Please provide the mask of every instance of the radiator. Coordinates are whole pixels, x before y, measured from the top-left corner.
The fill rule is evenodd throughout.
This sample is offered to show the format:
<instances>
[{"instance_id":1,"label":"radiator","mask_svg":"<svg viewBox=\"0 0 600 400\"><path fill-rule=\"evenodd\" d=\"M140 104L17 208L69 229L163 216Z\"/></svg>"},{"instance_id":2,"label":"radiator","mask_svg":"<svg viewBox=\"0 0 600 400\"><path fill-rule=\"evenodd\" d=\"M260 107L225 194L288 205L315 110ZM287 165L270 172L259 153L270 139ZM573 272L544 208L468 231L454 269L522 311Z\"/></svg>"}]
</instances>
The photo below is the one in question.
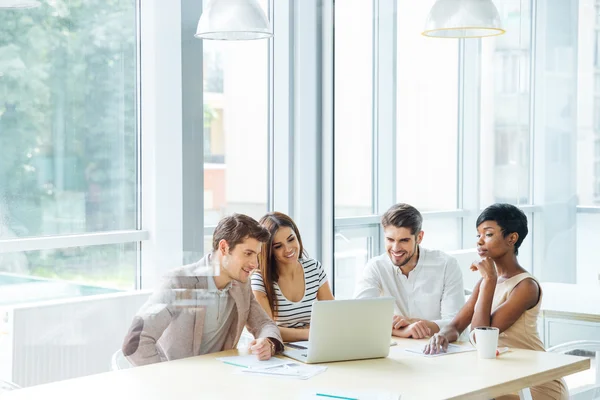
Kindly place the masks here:
<instances>
[{"instance_id":1,"label":"radiator","mask_svg":"<svg viewBox=\"0 0 600 400\"><path fill-rule=\"evenodd\" d=\"M0 334L0 379L11 381L21 386L25 387L93 374L109 371L113 353L118 350L135 314L149 296L151 290L125 293L117 293L17 305L3 310L3 328Z\"/></svg>"}]
</instances>

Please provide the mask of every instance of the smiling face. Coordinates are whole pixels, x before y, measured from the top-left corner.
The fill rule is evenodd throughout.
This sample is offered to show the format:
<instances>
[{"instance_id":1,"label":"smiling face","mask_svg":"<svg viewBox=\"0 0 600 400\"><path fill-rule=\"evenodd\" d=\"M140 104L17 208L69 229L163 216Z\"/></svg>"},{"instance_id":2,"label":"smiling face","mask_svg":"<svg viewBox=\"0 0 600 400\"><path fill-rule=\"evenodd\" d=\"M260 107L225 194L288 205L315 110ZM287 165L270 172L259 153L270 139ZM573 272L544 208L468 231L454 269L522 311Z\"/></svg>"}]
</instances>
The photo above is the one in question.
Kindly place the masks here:
<instances>
[{"instance_id":1,"label":"smiling face","mask_svg":"<svg viewBox=\"0 0 600 400\"><path fill-rule=\"evenodd\" d=\"M272 254L278 266L291 265L295 265L297 262L300 255L300 244L294 230L290 227L282 226L274 233L272 241Z\"/></svg>"},{"instance_id":2,"label":"smiling face","mask_svg":"<svg viewBox=\"0 0 600 400\"><path fill-rule=\"evenodd\" d=\"M424 232L422 231L415 235L412 234L410 228L402 227L399 228L391 225L384 228L385 241L386 251L393 264L398 267L402 267L417 257L417 249L422 240Z\"/></svg>"},{"instance_id":3,"label":"smiling face","mask_svg":"<svg viewBox=\"0 0 600 400\"><path fill-rule=\"evenodd\" d=\"M477 250L480 257L489 257L493 259L498 259L510 252L514 252L514 245L518 239L518 235L515 231L505 237L502 229L496 221L490 221L483 221L477 228Z\"/></svg>"},{"instance_id":4,"label":"smiling face","mask_svg":"<svg viewBox=\"0 0 600 400\"><path fill-rule=\"evenodd\" d=\"M232 250L224 239L219 242L219 253L221 257L221 274L232 280L244 283L248 281L250 275L258 266L258 255L260 254L262 243L255 239L251 238L247 238L239 244L237 244Z\"/></svg>"}]
</instances>

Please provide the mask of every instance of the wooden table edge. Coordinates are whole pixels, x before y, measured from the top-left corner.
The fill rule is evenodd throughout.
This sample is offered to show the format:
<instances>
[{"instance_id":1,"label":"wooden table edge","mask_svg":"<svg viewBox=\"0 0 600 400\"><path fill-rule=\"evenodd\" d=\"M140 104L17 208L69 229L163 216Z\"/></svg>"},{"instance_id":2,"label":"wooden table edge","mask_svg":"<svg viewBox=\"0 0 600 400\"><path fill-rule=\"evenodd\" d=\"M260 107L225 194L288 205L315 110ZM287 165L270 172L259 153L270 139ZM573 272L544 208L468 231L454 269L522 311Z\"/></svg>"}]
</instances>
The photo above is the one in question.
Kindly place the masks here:
<instances>
[{"instance_id":1,"label":"wooden table edge","mask_svg":"<svg viewBox=\"0 0 600 400\"><path fill-rule=\"evenodd\" d=\"M479 390L466 395L460 395L448 398L448 400L461 399L472 399L493 398L504 395L516 393L525 388L529 388L547 382L562 378L572 374L590 369L591 363L589 358L585 358L580 360L573 364L556 368L552 370L541 372L530 376L526 378L518 378L512 381ZM536 380L536 383L523 385L523 381L531 381Z\"/></svg>"}]
</instances>

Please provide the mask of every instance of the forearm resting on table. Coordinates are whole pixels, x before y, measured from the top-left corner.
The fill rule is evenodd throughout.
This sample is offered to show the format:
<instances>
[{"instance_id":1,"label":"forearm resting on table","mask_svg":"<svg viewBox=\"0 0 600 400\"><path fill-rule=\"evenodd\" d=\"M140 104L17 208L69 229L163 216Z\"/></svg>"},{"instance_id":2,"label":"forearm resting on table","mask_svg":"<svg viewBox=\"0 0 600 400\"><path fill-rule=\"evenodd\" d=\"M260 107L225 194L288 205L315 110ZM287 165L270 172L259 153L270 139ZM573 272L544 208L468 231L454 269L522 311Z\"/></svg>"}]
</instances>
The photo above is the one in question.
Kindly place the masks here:
<instances>
[{"instance_id":1,"label":"forearm resting on table","mask_svg":"<svg viewBox=\"0 0 600 400\"><path fill-rule=\"evenodd\" d=\"M282 338L284 342L304 341L309 339L309 328L293 328L279 327Z\"/></svg>"}]
</instances>

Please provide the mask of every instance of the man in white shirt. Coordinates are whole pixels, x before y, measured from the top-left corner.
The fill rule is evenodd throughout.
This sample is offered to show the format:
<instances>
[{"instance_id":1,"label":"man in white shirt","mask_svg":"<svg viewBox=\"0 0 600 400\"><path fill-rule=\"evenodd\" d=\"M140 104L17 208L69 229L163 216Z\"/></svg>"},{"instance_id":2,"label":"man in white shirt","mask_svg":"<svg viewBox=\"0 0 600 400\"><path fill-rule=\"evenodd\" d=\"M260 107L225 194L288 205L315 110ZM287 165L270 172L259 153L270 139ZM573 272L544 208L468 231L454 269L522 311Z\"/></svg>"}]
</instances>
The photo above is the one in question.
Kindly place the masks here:
<instances>
[{"instance_id":1,"label":"man in white shirt","mask_svg":"<svg viewBox=\"0 0 600 400\"><path fill-rule=\"evenodd\" d=\"M401 203L393 206L383 215L381 221L385 238L386 253L369 260L357 285L354 298L391 297L395 298L393 325L393 335L401 337L423 338L435 334L444 326L450 322L464 304L464 288L462 275L456 259L441 251L427 249L420 246L424 233L422 229L422 216L417 209L407 204Z\"/></svg>"}]
</instances>

